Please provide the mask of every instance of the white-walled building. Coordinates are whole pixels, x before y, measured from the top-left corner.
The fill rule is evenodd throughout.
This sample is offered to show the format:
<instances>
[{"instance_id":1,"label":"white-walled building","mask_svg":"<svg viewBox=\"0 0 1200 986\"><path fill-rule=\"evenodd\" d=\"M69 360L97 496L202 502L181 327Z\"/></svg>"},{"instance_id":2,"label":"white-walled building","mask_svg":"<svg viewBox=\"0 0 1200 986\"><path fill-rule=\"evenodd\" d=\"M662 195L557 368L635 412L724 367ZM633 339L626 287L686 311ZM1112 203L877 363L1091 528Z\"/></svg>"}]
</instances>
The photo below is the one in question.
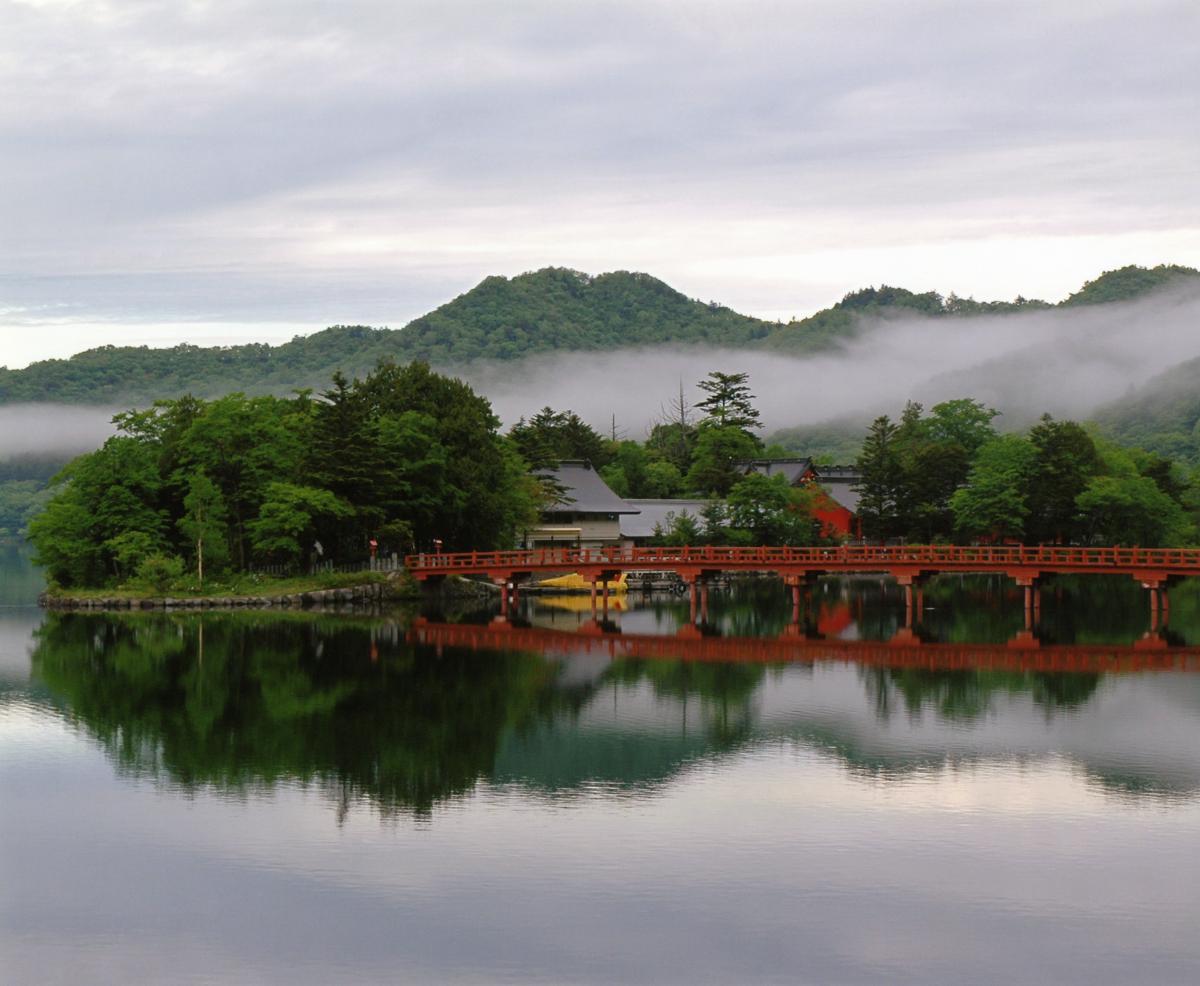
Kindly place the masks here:
<instances>
[{"instance_id":1,"label":"white-walled building","mask_svg":"<svg viewBox=\"0 0 1200 986\"><path fill-rule=\"evenodd\" d=\"M618 546L622 543L621 516L637 514L639 510L613 492L589 463L578 460L563 460L556 469L539 471L537 476L548 478L564 492L561 501L543 511L539 523L524 533L523 546L529 548L573 547L586 548Z\"/></svg>"}]
</instances>

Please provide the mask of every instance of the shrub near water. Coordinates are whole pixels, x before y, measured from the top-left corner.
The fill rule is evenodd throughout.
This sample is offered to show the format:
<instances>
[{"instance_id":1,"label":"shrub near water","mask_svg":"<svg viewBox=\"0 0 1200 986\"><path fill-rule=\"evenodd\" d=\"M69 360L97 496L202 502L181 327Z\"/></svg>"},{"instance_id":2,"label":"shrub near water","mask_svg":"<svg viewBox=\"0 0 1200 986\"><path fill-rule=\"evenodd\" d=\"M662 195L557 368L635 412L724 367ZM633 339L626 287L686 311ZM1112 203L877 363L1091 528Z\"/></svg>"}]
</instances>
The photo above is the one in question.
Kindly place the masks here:
<instances>
[{"instance_id":1,"label":"shrub near water","mask_svg":"<svg viewBox=\"0 0 1200 986\"><path fill-rule=\"evenodd\" d=\"M154 553L145 558L138 568L137 575L139 581L157 593L164 594L182 577L184 566L181 558Z\"/></svg>"}]
</instances>

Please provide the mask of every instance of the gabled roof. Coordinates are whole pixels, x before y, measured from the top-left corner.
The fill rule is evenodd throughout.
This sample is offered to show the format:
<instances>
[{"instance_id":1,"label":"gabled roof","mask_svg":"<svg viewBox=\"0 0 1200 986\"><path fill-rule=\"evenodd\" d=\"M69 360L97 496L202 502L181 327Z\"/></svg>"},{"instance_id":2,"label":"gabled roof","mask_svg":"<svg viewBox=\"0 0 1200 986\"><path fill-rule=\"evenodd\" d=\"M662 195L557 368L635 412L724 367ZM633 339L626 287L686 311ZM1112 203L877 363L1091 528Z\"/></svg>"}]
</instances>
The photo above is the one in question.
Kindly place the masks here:
<instances>
[{"instance_id":1,"label":"gabled roof","mask_svg":"<svg viewBox=\"0 0 1200 986\"><path fill-rule=\"evenodd\" d=\"M579 460L562 460L556 469L537 470L534 475L553 478L564 490L565 496L559 503L547 508L548 512L561 512L615 514L637 514L638 509L616 495L605 483L589 463Z\"/></svg>"},{"instance_id":2,"label":"gabled roof","mask_svg":"<svg viewBox=\"0 0 1200 986\"><path fill-rule=\"evenodd\" d=\"M817 482L832 499L852 513L857 513L861 496L857 486L863 476L856 466L817 466L815 469Z\"/></svg>"},{"instance_id":3,"label":"gabled roof","mask_svg":"<svg viewBox=\"0 0 1200 986\"><path fill-rule=\"evenodd\" d=\"M669 526L668 515L678 517L686 513L699 519L702 511L712 501L689 499L631 499L626 502L640 511L638 515L623 516L620 521L620 532L622 537L635 538L646 538L654 535L656 525L665 531Z\"/></svg>"},{"instance_id":4,"label":"gabled roof","mask_svg":"<svg viewBox=\"0 0 1200 986\"><path fill-rule=\"evenodd\" d=\"M744 475L756 473L770 477L782 474L790 485L794 485L813 469L812 458L805 457L799 458L745 460L735 463L736 468Z\"/></svg>"}]
</instances>

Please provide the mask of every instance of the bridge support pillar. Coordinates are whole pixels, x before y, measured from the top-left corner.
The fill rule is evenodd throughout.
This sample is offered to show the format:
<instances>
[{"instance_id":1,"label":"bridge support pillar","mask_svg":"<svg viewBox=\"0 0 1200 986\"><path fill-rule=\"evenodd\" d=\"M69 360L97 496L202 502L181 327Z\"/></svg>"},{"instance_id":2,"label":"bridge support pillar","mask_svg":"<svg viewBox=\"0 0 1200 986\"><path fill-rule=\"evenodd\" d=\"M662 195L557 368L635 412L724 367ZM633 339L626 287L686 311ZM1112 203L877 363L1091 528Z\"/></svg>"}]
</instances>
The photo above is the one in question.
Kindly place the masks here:
<instances>
[{"instance_id":1,"label":"bridge support pillar","mask_svg":"<svg viewBox=\"0 0 1200 986\"><path fill-rule=\"evenodd\" d=\"M1151 631L1156 631L1160 625L1160 620L1165 623L1168 611L1169 603L1167 597L1167 589L1170 583L1170 578L1157 571L1134 573L1134 578L1139 581L1142 586L1149 591L1150 625Z\"/></svg>"},{"instance_id":2,"label":"bridge support pillar","mask_svg":"<svg viewBox=\"0 0 1200 986\"><path fill-rule=\"evenodd\" d=\"M891 568L891 573L904 592L905 617L904 622L905 628L911 628L914 623L914 614L919 616L924 604L923 586L929 574L914 567L903 566Z\"/></svg>"}]
</instances>

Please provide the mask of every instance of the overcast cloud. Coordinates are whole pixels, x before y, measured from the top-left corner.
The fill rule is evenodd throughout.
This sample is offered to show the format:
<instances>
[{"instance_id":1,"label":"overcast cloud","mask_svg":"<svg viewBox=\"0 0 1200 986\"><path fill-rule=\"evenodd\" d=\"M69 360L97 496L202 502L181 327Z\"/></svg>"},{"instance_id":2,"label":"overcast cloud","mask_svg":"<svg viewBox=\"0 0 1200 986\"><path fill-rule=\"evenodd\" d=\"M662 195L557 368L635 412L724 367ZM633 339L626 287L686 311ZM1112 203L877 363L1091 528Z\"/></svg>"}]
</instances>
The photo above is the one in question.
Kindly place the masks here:
<instances>
[{"instance_id":1,"label":"overcast cloud","mask_svg":"<svg viewBox=\"0 0 1200 986\"><path fill-rule=\"evenodd\" d=\"M1129 263L1200 262L1200 4L1182 2L758 2L403 2L0 0L0 365L111 342L278 338L338 322L400 325L494 273L513 274L547 265L649 271L694 296L771 318L805 314L860 286L884 282L982 297L1043 296L1055 301L1101 270Z\"/></svg>"}]
</instances>

